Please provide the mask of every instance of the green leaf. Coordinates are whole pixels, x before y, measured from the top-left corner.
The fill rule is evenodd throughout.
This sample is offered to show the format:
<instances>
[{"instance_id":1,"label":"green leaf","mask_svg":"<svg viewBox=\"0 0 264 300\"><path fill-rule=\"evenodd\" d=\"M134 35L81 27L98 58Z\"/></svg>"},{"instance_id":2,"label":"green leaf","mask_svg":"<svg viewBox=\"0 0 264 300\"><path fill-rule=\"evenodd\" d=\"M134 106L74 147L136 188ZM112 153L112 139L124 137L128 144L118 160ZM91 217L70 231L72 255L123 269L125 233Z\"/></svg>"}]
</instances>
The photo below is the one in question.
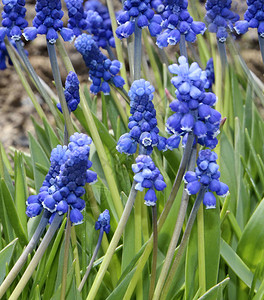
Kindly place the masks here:
<instances>
[{"instance_id":1,"label":"green leaf","mask_svg":"<svg viewBox=\"0 0 264 300\"><path fill-rule=\"evenodd\" d=\"M58 138L53 129L48 122L44 119L43 121L46 133L47 133L49 139L49 143L52 149L56 147L56 146L61 143L60 142Z\"/></svg>"},{"instance_id":2,"label":"green leaf","mask_svg":"<svg viewBox=\"0 0 264 300\"><path fill-rule=\"evenodd\" d=\"M1 181L1 190L5 205L8 217L11 224L17 236L22 247L23 247L28 243L27 236L24 230L19 216L15 206L14 201L6 184L4 180L2 178Z\"/></svg>"},{"instance_id":3,"label":"green leaf","mask_svg":"<svg viewBox=\"0 0 264 300\"><path fill-rule=\"evenodd\" d=\"M30 150L32 155L33 171L34 173L35 187L38 192L45 178L45 175L44 175L37 169L36 164L37 163L44 166L44 167L49 168L50 164L49 160L47 156L40 145L33 136L29 133Z\"/></svg>"},{"instance_id":4,"label":"green leaf","mask_svg":"<svg viewBox=\"0 0 264 300\"><path fill-rule=\"evenodd\" d=\"M2 283L5 277L6 273L6 264L9 264L13 255L14 250L17 242L18 238L17 238L10 243L3 249L0 252L0 284Z\"/></svg>"},{"instance_id":5,"label":"green leaf","mask_svg":"<svg viewBox=\"0 0 264 300\"><path fill-rule=\"evenodd\" d=\"M243 232L240 240L237 247L237 253L252 271L254 271L261 260L264 254L264 230L263 232L264 220L263 216L264 214L264 200L262 200L254 212L247 224Z\"/></svg>"},{"instance_id":6,"label":"green leaf","mask_svg":"<svg viewBox=\"0 0 264 300\"><path fill-rule=\"evenodd\" d=\"M247 266L243 261L234 251L222 238L221 241L221 245L220 252L222 257L229 266L240 279L249 287L251 287L251 285L253 278L253 274Z\"/></svg>"},{"instance_id":7,"label":"green leaf","mask_svg":"<svg viewBox=\"0 0 264 300\"><path fill-rule=\"evenodd\" d=\"M230 278L227 277L222 281L214 286L209 290L202 296L198 299L201 300L222 300L223 298L223 291L226 286L228 283L230 279Z\"/></svg>"}]
</instances>

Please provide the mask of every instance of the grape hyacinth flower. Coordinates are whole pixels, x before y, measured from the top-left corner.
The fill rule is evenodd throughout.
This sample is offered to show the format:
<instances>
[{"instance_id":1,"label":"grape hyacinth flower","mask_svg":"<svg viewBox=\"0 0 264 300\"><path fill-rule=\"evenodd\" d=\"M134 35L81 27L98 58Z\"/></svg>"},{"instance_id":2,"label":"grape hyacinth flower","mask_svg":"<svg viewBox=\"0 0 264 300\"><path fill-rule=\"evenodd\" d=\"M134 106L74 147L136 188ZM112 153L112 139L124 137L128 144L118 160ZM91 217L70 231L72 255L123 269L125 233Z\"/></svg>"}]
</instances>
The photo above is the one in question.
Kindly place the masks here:
<instances>
[{"instance_id":1,"label":"grape hyacinth flower","mask_svg":"<svg viewBox=\"0 0 264 300\"><path fill-rule=\"evenodd\" d=\"M79 85L79 81L77 76L76 73L71 71L68 75L66 79L65 86L64 94L65 96L65 100L66 100L69 111L69 112L74 111L77 109L79 102L80 104ZM60 111L61 113L62 111L61 104L59 103L58 102L57 106Z\"/></svg>"},{"instance_id":2,"label":"grape hyacinth flower","mask_svg":"<svg viewBox=\"0 0 264 300\"><path fill-rule=\"evenodd\" d=\"M77 38L75 42L75 46L78 52L82 55L86 65L89 69L89 76L92 81L92 84L90 88L91 93L96 94L101 91L105 94L110 94L110 88L109 83L111 83L118 88L122 88L125 83L123 78L117 74L119 73L121 67L121 63L117 60L112 61L105 56L99 49L96 43L93 39L91 35L83 34Z\"/></svg>"},{"instance_id":3,"label":"grape hyacinth flower","mask_svg":"<svg viewBox=\"0 0 264 300\"><path fill-rule=\"evenodd\" d=\"M87 25L87 32L93 35L93 38L96 42L98 47L101 47L105 49L109 46L115 48L115 43L112 28L110 16L108 10L108 8L99 1L96 0L93 0L85 2L85 10L87 14L87 19L86 17Z\"/></svg>"},{"instance_id":4,"label":"grape hyacinth flower","mask_svg":"<svg viewBox=\"0 0 264 300\"><path fill-rule=\"evenodd\" d=\"M91 184L97 181L97 174L89 169L92 165L88 158L89 157L90 145L92 141L87 135L80 133L76 133L70 137L69 147L60 145L51 151L51 166L38 195L30 196L27 201L27 210L26 212L29 217L33 217L39 215L44 208L52 213L51 219L57 214L61 215L68 212L69 207L71 208L70 213L70 219L73 224L82 224L83 216L81 212L85 207L85 201L80 198L85 192L83 187L86 183L86 182Z\"/></svg>"},{"instance_id":5,"label":"grape hyacinth flower","mask_svg":"<svg viewBox=\"0 0 264 300\"><path fill-rule=\"evenodd\" d=\"M63 27L62 16L63 18L64 13L63 13L60 0L37 0L35 8L37 14L33 20L33 27L29 27L25 28L23 34L26 40L34 40L37 36L37 34L46 35L47 40L49 44L54 44L58 38L58 33L59 31L64 41L72 41L74 37L73 31L69 28Z\"/></svg>"},{"instance_id":6,"label":"grape hyacinth flower","mask_svg":"<svg viewBox=\"0 0 264 300\"><path fill-rule=\"evenodd\" d=\"M83 0L65 0L66 5L68 10L68 14L69 18L67 26L68 28L72 29L73 33L76 37L83 33L82 32L82 31L87 29L88 24L86 18L87 18L87 14L84 10L83 5Z\"/></svg>"},{"instance_id":7,"label":"grape hyacinth flower","mask_svg":"<svg viewBox=\"0 0 264 300\"><path fill-rule=\"evenodd\" d=\"M171 102L170 107L175 113L169 117L166 123L166 131L176 138L182 136L186 138L188 133L193 132L197 139L198 143L209 148L215 148L218 142L216 137L219 133L219 129L221 118L221 114L211 107L215 105L217 99L214 93L210 92L205 92L205 88L207 81L206 71L202 71L196 61L189 66L187 60L183 55L179 59L179 65L175 64L169 66L169 71L177 76L172 78L171 82L175 86L177 99Z\"/></svg>"},{"instance_id":8,"label":"grape hyacinth flower","mask_svg":"<svg viewBox=\"0 0 264 300\"><path fill-rule=\"evenodd\" d=\"M123 6L124 12L120 13L117 18L117 21L120 26L117 28L116 33L119 39L127 38L132 35L135 31L136 26L141 29L148 26L151 36L155 36L161 32L162 28L160 24L162 23L162 19L160 15L155 15L155 14L151 7L151 2L153 1L147 0L142 1L136 0L125 0Z\"/></svg>"},{"instance_id":9,"label":"grape hyacinth flower","mask_svg":"<svg viewBox=\"0 0 264 300\"><path fill-rule=\"evenodd\" d=\"M205 20L208 24L208 28L209 32L217 33L216 34L216 36L220 43L221 42L225 42L228 35L228 29L233 32L233 26L235 22L239 20L239 15L231 11L231 5L232 1L230 0L207 0L206 3L205 7L207 11L205 18Z\"/></svg>"},{"instance_id":10,"label":"grape hyacinth flower","mask_svg":"<svg viewBox=\"0 0 264 300\"><path fill-rule=\"evenodd\" d=\"M162 32L157 37L157 44L159 48L167 47L169 45L176 45L180 41L181 35L184 35L186 41L191 42L195 42L197 34L203 34L207 28L203 22L199 22L193 21L193 19L190 15L187 9L188 5L188 0L167 0L163 1L165 8L161 15L162 19L162 23L160 24L162 27Z\"/></svg>"},{"instance_id":11,"label":"grape hyacinth flower","mask_svg":"<svg viewBox=\"0 0 264 300\"><path fill-rule=\"evenodd\" d=\"M157 199L156 195L155 190L160 191L165 190L166 184L159 170L155 165L150 156L146 155L139 155L136 159L136 164L132 164L132 169L135 174L134 179L137 183L135 189L139 191L143 191L146 187L148 190L144 196L145 204L148 206L155 206Z\"/></svg>"},{"instance_id":12,"label":"grape hyacinth flower","mask_svg":"<svg viewBox=\"0 0 264 300\"><path fill-rule=\"evenodd\" d=\"M207 209L214 208L216 207L216 199L213 193L215 192L218 196L225 197L229 193L229 189L227 185L219 181L220 176L219 167L216 162L217 158L217 154L209 149L204 150L200 150L197 162L197 166L194 172L189 171L185 173L184 180L187 185L186 189L189 195L197 194L199 190L203 187L205 191L203 202Z\"/></svg>"},{"instance_id":13,"label":"grape hyacinth flower","mask_svg":"<svg viewBox=\"0 0 264 300\"><path fill-rule=\"evenodd\" d=\"M12 61L11 60L7 51L6 46L4 41L1 41L0 44L0 70L5 70L7 68L6 61L8 61L9 65L13 65ZM9 40L9 41L16 49L16 45L14 41L13 40Z\"/></svg>"},{"instance_id":14,"label":"grape hyacinth flower","mask_svg":"<svg viewBox=\"0 0 264 300\"><path fill-rule=\"evenodd\" d=\"M145 149L147 154L150 154L155 146L160 150L166 150L166 138L162 137L158 135L159 131L157 126L156 111L152 102L154 96L153 94L155 90L153 86L147 81L141 79L133 82L132 86L128 93L130 100L130 111L131 115L129 119L128 127L131 131L122 135L119 140L117 144L117 150L121 153L123 152L129 155L135 153L137 149L137 144L139 144Z\"/></svg>"},{"instance_id":15,"label":"grape hyacinth flower","mask_svg":"<svg viewBox=\"0 0 264 300\"><path fill-rule=\"evenodd\" d=\"M96 223L95 224L95 229L97 230L102 229L107 235L110 231L110 217L109 210L106 209L103 213L100 214Z\"/></svg>"},{"instance_id":16,"label":"grape hyacinth flower","mask_svg":"<svg viewBox=\"0 0 264 300\"><path fill-rule=\"evenodd\" d=\"M2 28L0 28L0 41L3 41L5 36L6 35L15 41L17 41L21 39L23 29L28 26L28 22L25 19L26 10L25 5L25 0L6 0L2 2L4 5L2 15L3 20L2 21Z\"/></svg>"},{"instance_id":17,"label":"grape hyacinth flower","mask_svg":"<svg viewBox=\"0 0 264 300\"><path fill-rule=\"evenodd\" d=\"M213 84L215 83L215 79L214 68L213 58L210 58L207 62L205 70L207 79L207 82L205 86L205 89L211 89Z\"/></svg>"}]
</instances>

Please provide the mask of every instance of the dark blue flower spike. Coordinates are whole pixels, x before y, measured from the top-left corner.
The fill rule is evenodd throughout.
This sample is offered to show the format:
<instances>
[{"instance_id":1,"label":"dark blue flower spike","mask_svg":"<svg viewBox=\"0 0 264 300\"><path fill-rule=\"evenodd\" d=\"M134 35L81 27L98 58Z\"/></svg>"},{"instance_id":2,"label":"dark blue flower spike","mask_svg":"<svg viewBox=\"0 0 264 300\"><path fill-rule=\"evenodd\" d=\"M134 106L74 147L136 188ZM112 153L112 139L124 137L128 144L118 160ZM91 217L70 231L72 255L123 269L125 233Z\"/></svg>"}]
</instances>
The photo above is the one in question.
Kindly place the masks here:
<instances>
[{"instance_id":1,"label":"dark blue flower spike","mask_svg":"<svg viewBox=\"0 0 264 300\"><path fill-rule=\"evenodd\" d=\"M134 179L137 183L135 189L139 191L143 191L146 187L148 190L144 196L145 204L148 206L155 206L157 199L156 195L155 190L160 191L165 190L166 184L159 170L155 165L150 156L146 155L139 155L136 159L136 164L132 164L132 169L135 174Z\"/></svg>"},{"instance_id":2,"label":"dark blue flower spike","mask_svg":"<svg viewBox=\"0 0 264 300\"><path fill-rule=\"evenodd\" d=\"M25 5L25 0L3 0L3 6L4 4L2 15L3 20L2 21L2 26L4 26L0 28L0 41L3 41L5 36L6 35L15 41L17 41L21 39L23 29L28 26L28 22L25 19L26 10Z\"/></svg>"},{"instance_id":3,"label":"dark blue flower spike","mask_svg":"<svg viewBox=\"0 0 264 300\"><path fill-rule=\"evenodd\" d=\"M67 27L71 29L72 29L73 33L76 37L80 35L83 31L87 29L88 26L87 21L87 14L84 10L83 5L83 0L65 0L66 5L68 10L68 15L69 17Z\"/></svg>"},{"instance_id":4,"label":"dark blue flower spike","mask_svg":"<svg viewBox=\"0 0 264 300\"><path fill-rule=\"evenodd\" d=\"M75 46L78 52L82 55L86 65L89 69L89 76L92 81L92 84L90 88L91 93L96 94L101 91L105 94L110 94L110 88L109 83L111 83L118 88L122 88L125 83L123 78L117 74L119 73L121 67L121 63L117 60L112 61L105 56L99 49L96 43L91 35L83 34L77 38L75 42Z\"/></svg>"},{"instance_id":5,"label":"dark blue flower spike","mask_svg":"<svg viewBox=\"0 0 264 300\"><path fill-rule=\"evenodd\" d=\"M205 89L207 89L211 90L212 86L215 82L215 78L214 67L213 58L210 58L207 63L206 66L205 70L207 78L207 82L205 86Z\"/></svg>"},{"instance_id":6,"label":"dark blue flower spike","mask_svg":"<svg viewBox=\"0 0 264 300\"><path fill-rule=\"evenodd\" d=\"M70 220L74 225L82 223L83 217L81 212L85 207L85 201L80 198L85 192L84 187L86 182L92 184L97 181L97 174L89 169L92 165L88 158L89 157L90 145L92 141L87 135L80 133L76 133L70 137L70 142L68 147L59 145L58 147L52 150L50 161L51 161L51 166L38 195L30 196L27 201L27 209L26 213L30 217L38 216L43 208L53 213L53 218L56 213L61 215L67 212L70 206Z\"/></svg>"},{"instance_id":7,"label":"dark blue flower spike","mask_svg":"<svg viewBox=\"0 0 264 300\"><path fill-rule=\"evenodd\" d=\"M97 230L102 229L107 235L110 231L110 215L108 210L107 209L102 213L100 214L96 223L95 224L95 229Z\"/></svg>"},{"instance_id":8,"label":"dark blue flower spike","mask_svg":"<svg viewBox=\"0 0 264 300\"><path fill-rule=\"evenodd\" d=\"M36 12L36 16L33 20L33 27L29 27L25 28L23 34L26 40L34 40L37 36L37 34L46 35L47 40L49 44L54 44L58 38L58 33L59 31L64 41L72 41L74 37L73 31L69 28L63 27L62 16L63 18L64 13L63 13L60 0L37 0L35 8Z\"/></svg>"},{"instance_id":9,"label":"dark blue flower spike","mask_svg":"<svg viewBox=\"0 0 264 300\"><path fill-rule=\"evenodd\" d=\"M178 139L182 136L185 136L182 143L184 143L189 132L193 132L200 144L207 147L214 148L218 142L216 137L219 133L219 129L221 118L221 114L211 107L215 105L217 99L214 93L204 91L207 84L207 79L206 72L201 70L201 69L196 62L192 63L189 67L187 60L183 55L179 59L179 64L174 64L169 67L169 71L177 76L172 78L171 82L175 86L177 99L171 102L170 107L175 113L169 117L166 123L166 129L169 134L172 134L171 139Z\"/></svg>"},{"instance_id":10,"label":"dark blue flower spike","mask_svg":"<svg viewBox=\"0 0 264 300\"><path fill-rule=\"evenodd\" d=\"M86 19L88 24L87 31L88 33L93 35L93 38L96 42L98 47L101 47L105 49L109 46L115 48L115 43L112 28L110 16L108 10L108 8L99 1L95 0L85 2L85 10L87 14L87 18Z\"/></svg>"},{"instance_id":11,"label":"dark blue flower spike","mask_svg":"<svg viewBox=\"0 0 264 300\"><path fill-rule=\"evenodd\" d=\"M162 26L162 32L157 36L157 40L156 44L161 48L166 47L169 45L176 45L180 40L182 35L184 35L186 41L191 42L195 42L197 34L203 34L207 28L203 22L199 22L193 21L193 19L190 15L187 9L188 5L188 0L164 0L163 3L165 7L164 11L161 13L162 21L160 25Z\"/></svg>"},{"instance_id":12,"label":"dark blue flower spike","mask_svg":"<svg viewBox=\"0 0 264 300\"><path fill-rule=\"evenodd\" d=\"M125 153L129 155L135 153L137 149L138 144L145 149L147 154L150 154L155 146L160 150L167 150L167 145L166 138L159 136L159 130L157 126L156 111L152 102L154 96L153 94L155 90L153 86L147 81L143 79L141 79L133 82L132 86L127 95L130 97L130 111L131 115L129 119L128 127L131 131L121 136L117 144L117 150L121 153Z\"/></svg>"},{"instance_id":13,"label":"dark blue flower spike","mask_svg":"<svg viewBox=\"0 0 264 300\"><path fill-rule=\"evenodd\" d=\"M194 172L189 171L185 173L184 180L186 184L186 189L189 195L197 194L202 187L205 191L203 202L207 209L215 208L216 204L216 199L213 193L215 192L218 196L225 197L229 193L229 189L227 185L219 181L220 176L219 167L216 162L217 158L217 154L209 149L201 150L198 157L197 162L197 166Z\"/></svg>"},{"instance_id":14,"label":"dark blue flower spike","mask_svg":"<svg viewBox=\"0 0 264 300\"><path fill-rule=\"evenodd\" d=\"M79 102L80 104L79 85L79 81L77 76L76 73L71 71L68 75L66 79L65 86L64 94L65 96L65 100L66 100L69 111L69 112L74 111L77 109ZM58 109L62 112L61 104L59 102L57 105Z\"/></svg>"}]
</instances>

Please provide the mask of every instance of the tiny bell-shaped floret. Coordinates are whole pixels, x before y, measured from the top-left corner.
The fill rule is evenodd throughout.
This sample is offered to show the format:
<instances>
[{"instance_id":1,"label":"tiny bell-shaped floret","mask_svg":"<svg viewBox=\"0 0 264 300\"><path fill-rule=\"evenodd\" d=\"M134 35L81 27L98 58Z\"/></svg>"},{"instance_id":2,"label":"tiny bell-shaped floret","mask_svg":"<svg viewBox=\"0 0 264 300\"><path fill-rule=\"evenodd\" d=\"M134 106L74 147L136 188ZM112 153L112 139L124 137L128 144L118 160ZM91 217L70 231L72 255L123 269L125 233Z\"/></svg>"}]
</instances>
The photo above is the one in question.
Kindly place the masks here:
<instances>
[{"instance_id":1,"label":"tiny bell-shaped floret","mask_svg":"<svg viewBox=\"0 0 264 300\"><path fill-rule=\"evenodd\" d=\"M109 210L106 209L104 212L99 215L98 219L95 224L95 229L98 230L102 228L105 233L108 234L110 231L110 215Z\"/></svg>"}]
</instances>

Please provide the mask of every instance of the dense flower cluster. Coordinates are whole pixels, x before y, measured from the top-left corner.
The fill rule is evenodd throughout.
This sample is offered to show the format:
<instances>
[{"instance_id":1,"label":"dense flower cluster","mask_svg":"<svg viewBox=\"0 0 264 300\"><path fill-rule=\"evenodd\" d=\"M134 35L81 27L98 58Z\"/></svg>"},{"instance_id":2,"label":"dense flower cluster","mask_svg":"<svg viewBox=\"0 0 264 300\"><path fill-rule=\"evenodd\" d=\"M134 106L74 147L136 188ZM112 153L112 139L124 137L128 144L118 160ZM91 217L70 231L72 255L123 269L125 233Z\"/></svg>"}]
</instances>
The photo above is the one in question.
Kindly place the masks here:
<instances>
[{"instance_id":1,"label":"dense flower cluster","mask_svg":"<svg viewBox=\"0 0 264 300\"><path fill-rule=\"evenodd\" d=\"M4 36L6 35L14 40L20 40L22 35L22 31L24 28L28 26L28 23L25 19L26 10L25 5L25 0L5 0L4 2L3 0L4 8L3 6L2 19L3 17L2 24L3 28L0 28L0 41L4 41Z\"/></svg>"},{"instance_id":2,"label":"dense flower cluster","mask_svg":"<svg viewBox=\"0 0 264 300\"><path fill-rule=\"evenodd\" d=\"M112 61L105 56L99 49L96 43L93 39L91 35L83 34L77 38L75 42L75 46L78 52L82 55L86 65L89 69L89 75L92 82L90 89L92 93L96 94L101 91L105 94L110 94L110 89L109 82L113 83L117 88L122 88L125 83L123 77L116 75L120 72L121 64L117 59Z\"/></svg>"},{"instance_id":3,"label":"dense flower cluster","mask_svg":"<svg viewBox=\"0 0 264 300\"><path fill-rule=\"evenodd\" d=\"M210 58L207 63L206 66L205 70L207 79L207 82L205 86L206 89L211 89L213 84L215 83L215 79L214 68L213 58Z\"/></svg>"},{"instance_id":4,"label":"dense flower cluster","mask_svg":"<svg viewBox=\"0 0 264 300\"><path fill-rule=\"evenodd\" d=\"M93 0L85 2L85 10L87 13L87 19L86 17L87 25L87 30L89 34L92 34L94 39L99 47L106 49L108 45L115 48L115 43L113 35L111 21L109 13L107 7L97 0Z\"/></svg>"},{"instance_id":5,"label":"dense flower cluster","mask_svg":"<svg viewBox=\"0 0 264 300\"><path fill-rule=\"evenodd\" d=\"M217 39L221 42L225 42L228 35L228 28L231 32L233 29L233 24L237 21L239 20L239 15L231 11L231 5L232 1L230 0L207 0L205 7L207 11L205 18L205 20L208 24L208 30L211 32L216 33Z\"/></svg>"},{"instance_id":6,"label":"dense flower cluster","mask_svg":"<svg viewBox=\"0 0 264 300\"><path fill-rule=\"evenodd\" d=\"M68 75L66 79L64 93L68 108L70 112L76 110L80 102L79 87L79 81L77 76L76 73L71 71ZM57 105L58 109L62 112L61 104L59 102Z\"/></svg>"},{"instance_id":7,"label":"dense flower cluster","mask_svg":"<svg viewBox=\"0 0 264 300\"><path fill-rule=\"evenodd\" d=\"M70 219L72 223L77 224L81 223L83 219L81 212L85 207L85 201L80 198L85 192L83 187L87 182L93 184L97 179L97 174L89 169L92 165L88 158L89 157L90 145L92 141L87 135L80 133L76 133L70 137L70 142L68 146L59 146L51 151L51 165L38 195L32 195L27 200L27 210L26 212L29 217L33 217L39 215L44 208L53 213L53 217L55 213L62 214L67 213L70 206Z\"/></svg>"},{"instance_id":8,"label":"dense flower cluster","mask_svg":"<svg viewBox=\"0 0 264 300\"><path fill-rule=\"evenodd\" d=\"M264 4L262 0L247 0L248 8L244 15L245 20L236 22L235 27L234 27L237 33L239 34L243 34L247 32L249 27L250 28L258 28L258 34L262 37L264 38Z\"/></svg>"},{"instance_id":9,"label":"dense flower cluster","mask_svg":"<svg viewBox=\"0 0 264 300\"><path fill-rule=\"evenodd\" d=\"M137 149L137 144L139 144L146 149L147 154L150 154L155 146L160 150L166 150L166 138L159 136L159 130L157 126L156 111L152 102L153 98L153 94L155 90L153 86L147 81L141 79L133 82L132 86L128 93L130 100L130 111L131 115L129 119L128 127L131 131L121 136L117 144L117 150L122 153L131 154L135 153Z\"/></svg>"},{"instance_id":10,"label":"dense flower cluster","mask_svg":"<svg viewBox=\"0 0 264 300\"><path fill-rule=\"evenodd\" d=\"M37 0L35 8L37 14L33 20L33 27L29 27L25 28L23 34L26 40L33 40L36 38L37 34L46 35L47 40L50 44L54 44L58 38L58 33L59 31L62 37L65 41L72 41L74 37L73 31L68 28L64 28L63 25L62 18L64 14L62 10L61 4L61 0Z\"/></svg>"},{"instance_id":11,"label":"dense flower cluster","mask_svg":"<svg viewBox=\"0 0 264 300\"><path fill-rule=\"evenodd\" d=\"M6 46L4 41L0 42L0 70L3 70L7 68L6 61L8 61L9 65L13 65L13 64L11 60L7 51ZM10 43L16 48L16 46L15 41L11 40L10 39Z\"/></svg>"},{"instance_id":12,"label":"dense flower cluster","mask_svg":"<svg viewBox=\"0 0 264 300\"><path fill-rule=\"evenodd\" d=\"M183 55L179 59L179 65L175 64L169 66L169 72L179 75L177 77L173 77L171 81L177 90L176 91L177 100L171 102L170 107L175 113L169 117L166 123L166 131L176 137L185 135L192 131L197 138L199 143L207 147L214 148L218 142L216 138L219 132L219 128L221 119L221 114L211 107L216 104L216 95L210 92L205 92L204 88L205 88L207 81L206 72L201 70L196 61L189 66L187 60Z\"/></svg>"},{"instance_id":13,"label":"dense flower cluster","mask_svg":"<svg viewBox=\"0 0 264 300\"><path fill-rule=\"evenodd\" d=\"M137 183L135 187L136 190L143 191L146 187L148 190L144 196L145 204L148 206L155 206L157 199L155 192L155 188L157 191L161 191L165 189L166 185L162 176L159 170L155 165L150 156L146 155L139 155L136 159L136 164L132 164L132 169L135 174L134 179Z\"/></svg>"},{"instance_id":14,"label":"dense flower cluster","mask_svg":"<svg viewBox=\"0 0 264 300\"><path fill-rule=\"evenodd\" d=\"M72 29L73 32L75 36L79 36L82 32L82 31L87 29L87 20L86 22L87 14L83 8L83 0L65 0L66 5L68 10L68 14L69 18L67 27L71 29Z\"/></svg>"},{"instance_id":15,"label":"dense flower cluster","mask_svg":"<svg viewBox=\"0 0 264 300\"><path fill-rule=\"evenodd\" d=\"M166 47L169 45L173 45L177 44L180 40L180 36L184 34L186 41L191 42L195 42L197 34L203 34L206 29L204 22L199 22L193 21L193 19L190 15L187 9L188 5L188 0L164 0L165 10L161 13L162 21L159 25L162 27L162 33L157 36L157 45L161 48Z\"/></svg>"},{"instance_id":16,"label":"dense flower cluster","mask_svg":"<svg viewBox=\"0 0 264 300\"><path fill-rule=\"evenodd\" d=\"M108 234L110 231L110 215L108 210L106 209L104 212L99 215L98 219L95 224L95 229L98 230L102 228L105 233Z\"/></svg>"},{"instance_id":17,"label":"dense flower cluster","mask_svg":"<svg viewBox=\"0 0 264 300\"><path fill-rule=\"evenodd\" d=\"M116 33L119 39L127 38L132 35L135 31L135 26L138 26L140 28L148 27L151 35L155 36L161 32L162 28L160 25L162 21L161 15L156 15L151 7L151 2L153 1L147 0L142 1L136 0L126 0L123 4L124 12L120 13L117 18L117 21L120 26L117 28Z\"/></svg>"},{"instance_id":18,"label":"dense flower cluster","mask_svg":"<svg viewBox=\"0 0 264 300\"><path fill-rule=\"evenodd\" d=\"M201 187L205 188L205 193L203 201L204 205L208 208L215 208L216 204L216 199L213 193L214 191L219 196L225 197L228 194L229 190L228 186L226 184L219 181L220 176L219 167L216 162L217 154L211 150L207 149L208 150L201 150L198 157L197 162L197 166L195 172L189 171L185 174L184 179L187 184L186 189L189 195L197 194Z\"/></svg>"}]
</instances>

